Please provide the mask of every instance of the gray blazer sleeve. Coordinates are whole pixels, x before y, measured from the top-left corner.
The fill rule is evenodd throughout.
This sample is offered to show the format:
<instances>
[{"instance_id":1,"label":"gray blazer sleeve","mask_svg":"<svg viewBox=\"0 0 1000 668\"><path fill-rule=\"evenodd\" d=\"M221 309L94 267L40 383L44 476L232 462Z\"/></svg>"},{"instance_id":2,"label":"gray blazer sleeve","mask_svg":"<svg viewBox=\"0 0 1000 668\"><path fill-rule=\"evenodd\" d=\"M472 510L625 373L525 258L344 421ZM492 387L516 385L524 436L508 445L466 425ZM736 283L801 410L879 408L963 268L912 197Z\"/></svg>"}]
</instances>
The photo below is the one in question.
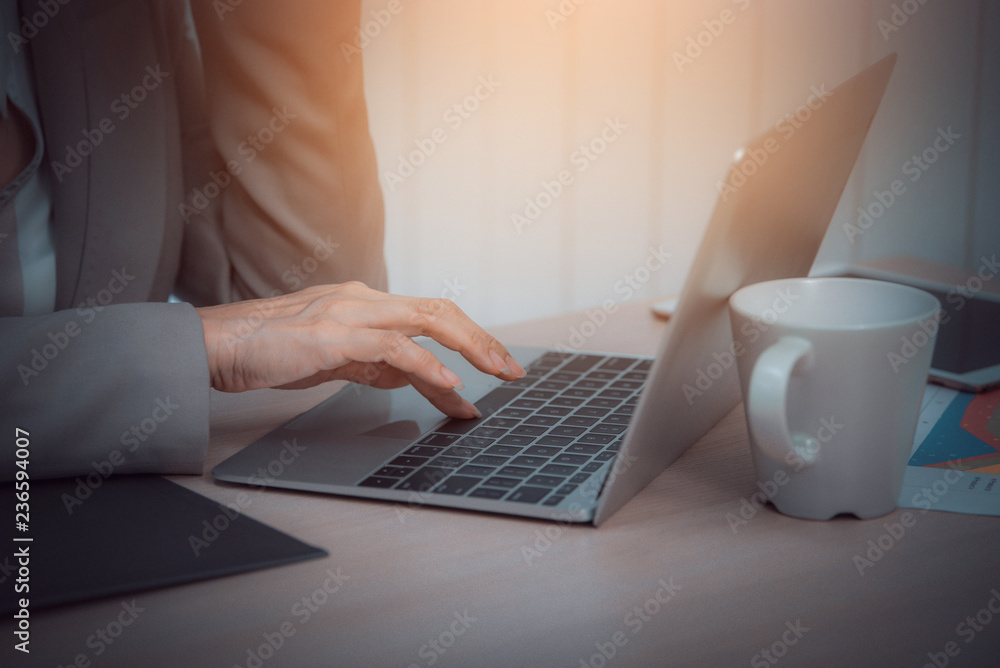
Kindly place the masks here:
<instances>
[{"instance_id":1,"label":"gray blazer sleeve","mask_svg":"<svg viewBox=\"0 0 1000 668\"><path fill-rule=\"evenodd\" d=\"M3 405L0 414L0 432L7 441L0 449L0 476L6 481L15 475L15 429L29 432L29 469L32 479L67 476L90 476L91 482L115 473L201 473L208 437L209 377L200 319L192 307L182 304L126 304L61 311L44 317L0 318L0 393Z\"/></svg>"}]
</instances>

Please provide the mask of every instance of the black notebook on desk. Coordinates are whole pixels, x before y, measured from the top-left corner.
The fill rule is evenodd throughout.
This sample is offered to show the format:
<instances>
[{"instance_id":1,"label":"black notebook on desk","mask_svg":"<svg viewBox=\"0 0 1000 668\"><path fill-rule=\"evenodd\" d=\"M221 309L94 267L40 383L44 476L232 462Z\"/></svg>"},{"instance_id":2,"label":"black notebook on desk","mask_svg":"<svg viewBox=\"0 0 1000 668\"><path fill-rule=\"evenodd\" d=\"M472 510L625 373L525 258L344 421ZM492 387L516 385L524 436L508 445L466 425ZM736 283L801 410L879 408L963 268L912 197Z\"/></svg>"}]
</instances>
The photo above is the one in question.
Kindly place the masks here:
<instances>
[{"instance_id":1,"label":"black notebook on desk","mask_svg":"<svg viewBox=\"0 0 1000 668\"><path fill-rule=\"evenodd\" d=\"M107 478L93 491L75 479L31 481L29 502L30 510L26 530L12 516L8 521L10 537L0 562L2 613L13 612L20 598L29 598L29 610L217 577L324 556L328 553L239 513L235 506L222 505L159 476L129 476ZM16 588L21 558L27 548L28 592ZM13 482L2 485L4 505L13 511L15 500Z\"/></svg>"}]
</instances>

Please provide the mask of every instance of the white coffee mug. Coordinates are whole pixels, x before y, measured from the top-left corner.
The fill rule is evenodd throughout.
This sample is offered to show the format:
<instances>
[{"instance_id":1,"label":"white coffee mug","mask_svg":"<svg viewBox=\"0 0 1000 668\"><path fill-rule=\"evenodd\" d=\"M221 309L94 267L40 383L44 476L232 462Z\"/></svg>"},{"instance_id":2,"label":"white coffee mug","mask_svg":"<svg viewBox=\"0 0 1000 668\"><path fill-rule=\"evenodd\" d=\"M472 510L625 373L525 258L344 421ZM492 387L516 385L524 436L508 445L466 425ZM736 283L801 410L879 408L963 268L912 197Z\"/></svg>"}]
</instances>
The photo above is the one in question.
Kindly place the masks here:
<instances>
[{"instance_id":1,"label":"white coffee mug","mask_svg":"<svg viewBox=\"0 0 1000 668\"><path fill-rule=\"evenodd\" d=\"M825 520L843 512L865 519L883 515L895 509L924 391L941 313L939 300L922 290L887 282L844 278L805 278L771 281L744 287L733 294L729 302L734 345L759 488L783 515Z\"/></svg>"}]
</instances>

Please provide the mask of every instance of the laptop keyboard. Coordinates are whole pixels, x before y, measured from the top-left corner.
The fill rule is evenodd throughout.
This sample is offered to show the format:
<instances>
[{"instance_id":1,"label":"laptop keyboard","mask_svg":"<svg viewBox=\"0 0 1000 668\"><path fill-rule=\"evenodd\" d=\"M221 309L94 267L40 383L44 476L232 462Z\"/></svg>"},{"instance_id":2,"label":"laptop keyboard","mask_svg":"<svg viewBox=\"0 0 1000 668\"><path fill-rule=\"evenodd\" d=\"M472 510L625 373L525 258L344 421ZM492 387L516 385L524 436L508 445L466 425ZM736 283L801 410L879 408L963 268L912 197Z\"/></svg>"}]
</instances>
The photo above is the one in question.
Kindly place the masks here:
<instances>
[{"instance_id":1,"label":"laptop keyboard","mask_svg":"<svg viewBox=\"0 0 1000 668\"><path fill-rule=\"evenodd\" d=\"M473 420L449 420L362 479L359 486L555 506L615 457L653 360L611 356L548 352L526 368L527 376L494 389L475 404L484 417Z\"/></svg>"}]
</instances>

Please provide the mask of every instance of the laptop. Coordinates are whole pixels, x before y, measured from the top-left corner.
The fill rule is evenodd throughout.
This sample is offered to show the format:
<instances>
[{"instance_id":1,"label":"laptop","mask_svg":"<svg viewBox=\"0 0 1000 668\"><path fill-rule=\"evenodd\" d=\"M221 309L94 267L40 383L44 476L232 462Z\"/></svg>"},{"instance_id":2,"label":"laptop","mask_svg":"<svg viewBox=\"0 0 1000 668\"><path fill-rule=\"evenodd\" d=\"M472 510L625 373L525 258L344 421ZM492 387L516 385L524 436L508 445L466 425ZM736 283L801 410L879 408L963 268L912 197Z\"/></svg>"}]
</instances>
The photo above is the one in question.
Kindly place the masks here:
<instances>
[{"instance_id":1,"label":"laptop","mask_svg":"<svg viewBox=\"0 0 1000 668\"><path fill-rule=\"evenodd\" d=\"M720 187L719 199L681 294L677 309L654 358L520 347L509 348L529 375L509 383L478 372L459 355L429 340L425 345L467 383L462 394L479 407L482 419L457 420L445 418L411 387L387 391L351 385L215 466L213 476L222 481L397 502L397 511L434 506L600 525L687 450L738 404L741 399L728 316L728 296L744 285L785 277L804 276L809 272L895 66L896 56L890 55L832 91L814 87L802 107L739 151Z\"/></svg>"}]
</instances>

